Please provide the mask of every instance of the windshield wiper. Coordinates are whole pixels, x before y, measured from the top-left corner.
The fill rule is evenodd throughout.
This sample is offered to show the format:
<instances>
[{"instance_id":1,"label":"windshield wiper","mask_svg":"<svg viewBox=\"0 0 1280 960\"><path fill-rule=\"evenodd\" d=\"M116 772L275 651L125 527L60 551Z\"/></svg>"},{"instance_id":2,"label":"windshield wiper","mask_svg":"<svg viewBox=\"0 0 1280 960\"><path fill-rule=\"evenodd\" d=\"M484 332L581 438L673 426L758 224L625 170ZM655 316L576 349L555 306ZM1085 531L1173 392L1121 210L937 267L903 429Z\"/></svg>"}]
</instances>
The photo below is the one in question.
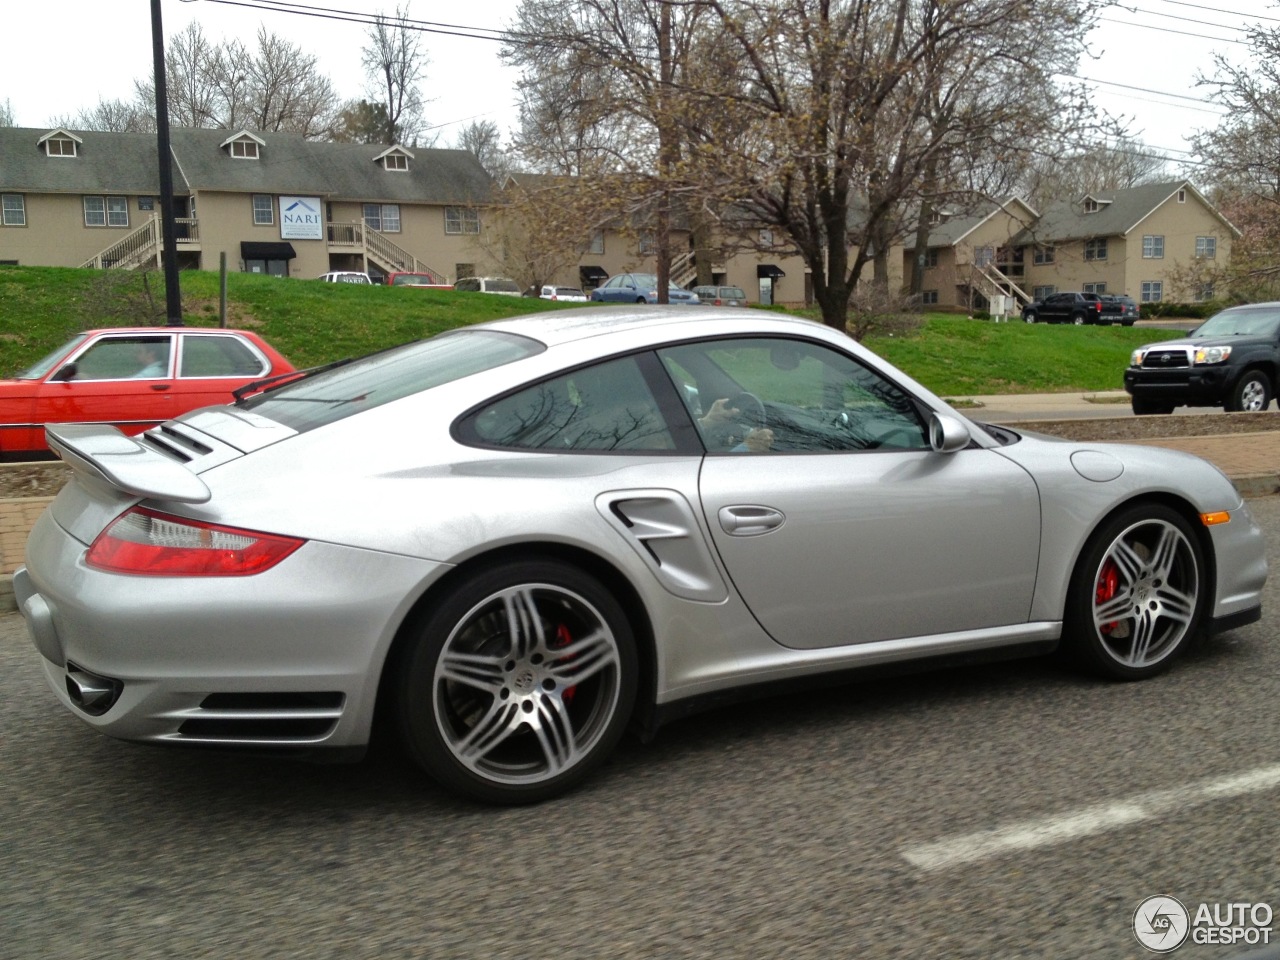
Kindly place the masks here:
<instances>
[{"instance_id":1,"label":"windshield wiper","mask_svg":"<svg viewBox=\"0 0 1280 960\"><path fill-rule=\"evenodd\" d=\"M240 401L250 394L265 393L291 382L297 382L311 377L319 373L345 365L353 361L356 357L348 357L315 367L291 371L252 381L232 391L232 395L235 401Z\"/></svg>"}]
</instances>

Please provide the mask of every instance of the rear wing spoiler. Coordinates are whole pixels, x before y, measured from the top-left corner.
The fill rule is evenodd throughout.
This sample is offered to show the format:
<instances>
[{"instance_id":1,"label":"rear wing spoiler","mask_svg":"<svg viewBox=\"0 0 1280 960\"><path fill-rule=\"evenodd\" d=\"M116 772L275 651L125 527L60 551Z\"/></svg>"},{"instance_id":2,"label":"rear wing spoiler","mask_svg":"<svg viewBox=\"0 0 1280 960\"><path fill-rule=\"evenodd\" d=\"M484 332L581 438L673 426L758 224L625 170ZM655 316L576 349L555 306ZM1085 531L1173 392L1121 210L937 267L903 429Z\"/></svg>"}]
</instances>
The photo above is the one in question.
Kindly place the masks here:
<instances>
[{"instance_id":1,"label":"rear wing spoiler","mask_svg":"<svg viewBox=\"0 0 1280 960\"><path fill-rule=\"evenodd\" d=\"M127 436L114 426L94 424L53 424L45 427L48 446L80 477L109 485L119 490L139 497L193 503L205 503L212 497L205 482L181 464L148 447L135 438Z\"/></svg>"}]
</instances>

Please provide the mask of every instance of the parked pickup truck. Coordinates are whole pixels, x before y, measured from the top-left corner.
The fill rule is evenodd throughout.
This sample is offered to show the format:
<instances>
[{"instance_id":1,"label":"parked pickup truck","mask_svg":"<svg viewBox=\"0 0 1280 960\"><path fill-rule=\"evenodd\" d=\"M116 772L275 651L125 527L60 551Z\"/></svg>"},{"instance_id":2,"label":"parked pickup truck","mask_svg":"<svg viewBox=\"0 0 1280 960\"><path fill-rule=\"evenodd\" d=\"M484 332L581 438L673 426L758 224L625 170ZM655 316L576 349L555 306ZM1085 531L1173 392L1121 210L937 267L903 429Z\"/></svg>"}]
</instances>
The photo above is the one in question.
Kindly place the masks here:
<instances>
[{"instance_id":1,"label":"parked pickup truck","mask_svg":"<svg viewBox=\"0 0 1280 960\"><path fill-rule=\"evenodd\" d=\"M1107 294L1101 294L1100 298L1102 303L1101 322L1108 325L1115 323L1120 323L1125 326L1132 326L1140 316L1140 308L1134 299L1128 296Z\"/></svg>"},{"instance_id":2,"label":"parked pickup truck","mask_svg":"<svg viewBox=\"0 0 1280 960\"><path fill-rule=\"evenodd\" d=\"M1022 319L1028 323L1044 322L1051 323L1069 322L1077 325L1102 323L1102 302L1098 294L1070 292L1051 294L1040 300L1035 300L1022 309Z\"/></svg>"},{"instance_id":3,"label":"parked pickup truck","mask_svg":"<svg viewBox=\"0 0 1280 960\"><path fill-rule=\"evenodd\" d=\"M1229 308L1211 317L1184 338L1151 344L1136 349L1124 374L1124 385L1132 400L1134 414L1169 414L1178 406L1221 406L1230 411L1263 411L1269 407L1280 366L1280 301Z\"/></svg>"}]
</instances>

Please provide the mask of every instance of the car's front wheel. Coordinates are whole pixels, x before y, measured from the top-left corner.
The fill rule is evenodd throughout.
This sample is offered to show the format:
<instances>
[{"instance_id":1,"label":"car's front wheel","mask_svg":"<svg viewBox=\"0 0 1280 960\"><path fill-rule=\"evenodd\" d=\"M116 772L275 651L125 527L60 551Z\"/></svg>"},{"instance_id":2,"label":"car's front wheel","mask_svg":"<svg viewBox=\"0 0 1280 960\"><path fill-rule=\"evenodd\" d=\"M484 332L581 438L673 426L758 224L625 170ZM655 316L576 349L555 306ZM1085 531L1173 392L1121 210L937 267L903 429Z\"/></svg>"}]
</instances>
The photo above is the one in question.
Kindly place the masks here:
<instances>
[{"instance_id":1,"label":"car's front wheel","mask_svg":"<svg viewBox=\"0 0 1280 960\"><path fill-rule=\"evenodd\" d=\"M427 615L406 649L396 678L398 717L410 757L443 785L465 796L493 803L529 803L558 795L580 781L610 753L623 732L636 697L638 667L634 637L622 608L600 582L575 567L552 560L510 561L487 567L457 585Z\"/></svg>"},{"instance_id":2,"label":"car's front wheel","mask_svg":"<svg viewBox=\"0 0 1280 960\"><path fill-rule=\"evenodd\" d=\"M1227 406L1228 411L1247 412L1265 411L1269 406L1272 394L1272 385L1266 374L1258 370L1246 371L1229 395Z\"/></svg>"},{"instance_id":3,"label":"car's front wheel","mask_svg":"<svg viewBox=\"0 0 1280 960\"><path fill-rule=\"evenodd\" d=\"M1152 676L1166 669L1196 633L1208 596L1206 567L1200 546L1186 518L1172 509L1155 503L1132 507L1114 517L1096 532L1078 561L1069 592L1064 625L1064 642L1089 668L1113 679L1134 680Z\"/></svg>"}]
</instances>

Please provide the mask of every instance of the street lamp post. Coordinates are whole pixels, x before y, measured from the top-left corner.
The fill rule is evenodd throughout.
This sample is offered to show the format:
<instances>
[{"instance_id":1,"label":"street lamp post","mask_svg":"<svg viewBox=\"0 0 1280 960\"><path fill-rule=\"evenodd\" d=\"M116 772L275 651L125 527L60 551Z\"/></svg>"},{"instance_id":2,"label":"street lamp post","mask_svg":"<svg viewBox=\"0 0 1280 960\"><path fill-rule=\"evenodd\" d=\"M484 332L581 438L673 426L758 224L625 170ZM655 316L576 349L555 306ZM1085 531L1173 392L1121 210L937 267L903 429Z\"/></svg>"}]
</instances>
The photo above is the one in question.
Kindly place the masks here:
<instances>
[{"instance_id":1,"label":"street lamp post","mask_svg":"<svg viewBox=\"0 0 1280 960\"><path fill-rule=\"evenodd\" d=\"M154 69L155 103L157 133L163 253L162 259L165 279L167 324L173 326L183 326L179 273L176 254L176 228L174 206L172 169L163 33L161 14L161 0L151 0Z\"/></svg>"}]
</instances>

